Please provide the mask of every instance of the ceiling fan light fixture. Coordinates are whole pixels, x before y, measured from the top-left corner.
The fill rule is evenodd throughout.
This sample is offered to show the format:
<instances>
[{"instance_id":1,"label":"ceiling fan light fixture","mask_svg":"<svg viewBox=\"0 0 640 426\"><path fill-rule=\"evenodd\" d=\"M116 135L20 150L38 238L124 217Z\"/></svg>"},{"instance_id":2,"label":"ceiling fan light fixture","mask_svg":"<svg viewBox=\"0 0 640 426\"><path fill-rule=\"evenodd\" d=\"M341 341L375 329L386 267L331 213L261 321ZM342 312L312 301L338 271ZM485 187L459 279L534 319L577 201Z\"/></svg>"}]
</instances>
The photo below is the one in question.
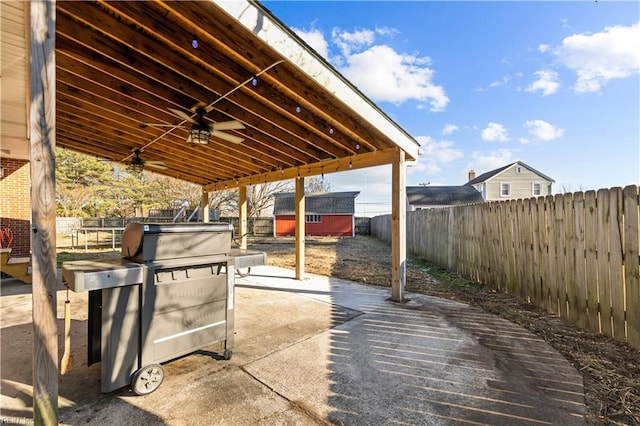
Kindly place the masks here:
<instances>
[{"instance_id":1,"label":"ceiling fan light fixture","mask_svg":"<svg viewBox=\"0 0 640 426\"><path fill-rule=\"evenodd\" d=\"M127 167L127 169L130 173L135 174L137 175L142 173L144 169L144 162L140 157L138 152L136 152L134 156L131 160L131 161Z\"/></svg>"},{"instance_id":2,"label":"ceiling fan light fixture","mask_svg":"<svg viewBox=\"0 0 640 426\"><path fill-rule=\"evenodd\" d=\"M195 33L194 32L193 38L191 44L194 49L197 49L199 47L199 43Z\"/></svg>"},{"instance_id":3,"label":"ceiling fan light fixture","mask_svg":"<svg viewBox=\"0 0 640 426\"><path fill-rule=\"evenodd\" d=\"M208 144L211 133L210 129L208 127L196 125L193 125L189 132L190 134L190 142L194 144L198 144L203 145Z\"/></svg>"}]
</instances>

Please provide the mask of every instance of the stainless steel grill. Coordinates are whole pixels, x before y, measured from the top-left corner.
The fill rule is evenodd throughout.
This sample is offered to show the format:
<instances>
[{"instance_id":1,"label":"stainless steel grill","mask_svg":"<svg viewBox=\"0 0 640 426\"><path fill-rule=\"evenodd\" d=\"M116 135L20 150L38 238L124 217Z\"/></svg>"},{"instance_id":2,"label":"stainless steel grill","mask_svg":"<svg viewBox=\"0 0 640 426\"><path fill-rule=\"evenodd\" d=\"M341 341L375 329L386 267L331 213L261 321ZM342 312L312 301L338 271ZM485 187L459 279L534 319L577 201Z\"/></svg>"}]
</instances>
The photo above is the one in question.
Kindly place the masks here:
<instances>
[{"instance_id":1,"label":"stainless steel grill","mask_svg":"<svg viewBox=\"0 0 640 426\"><path fill-rule=\"evenodd\" d=\"M109 392L130 384L135 393L144 394L155 391L165 377L161 363L220 342L225 360L231 358L233 343L234 261L231 252L232 225L218 223L196 224L150 224L130 223L125 228L122 241L122 258L106 261L87 260L64 262L62 266L63 281L72 290L78 292L89 291L88 340L88 365L101 361L101 392Z\"/></svg>"}]
</instances>

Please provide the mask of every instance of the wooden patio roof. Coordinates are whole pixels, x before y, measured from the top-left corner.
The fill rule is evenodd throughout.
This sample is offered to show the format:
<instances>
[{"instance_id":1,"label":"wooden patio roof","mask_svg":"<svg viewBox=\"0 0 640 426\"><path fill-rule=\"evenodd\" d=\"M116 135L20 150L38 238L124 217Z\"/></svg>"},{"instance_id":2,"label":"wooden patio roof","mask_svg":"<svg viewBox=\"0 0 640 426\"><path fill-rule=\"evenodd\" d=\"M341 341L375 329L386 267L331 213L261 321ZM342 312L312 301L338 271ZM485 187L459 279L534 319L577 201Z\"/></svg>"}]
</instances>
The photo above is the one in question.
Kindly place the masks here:
<instances>
[{"instance_id":1,"label":"wooden patio roof","mask_svg":"<svg viewBox=\"0 0 640 426\"><path fill-rule=\"evenodd\" d=\"M202 185L208 190L212 190L391 163L396 147L404 150L408 160L416 157L418 144L260 4L253 2L167 1L149 2L61 2L56 2L56 145L106 159L128 163L138 148L149 170ZM175 126L185 123L168 109L176 109L193 116L192 107L199 102L212 107L206 118L212 122L239 120L246 129L227 131L245 140L238 145L212 136L207 146L187 143L187 128ZM165 168L152 168L151 162L163 162ZM194 37L199 42L196 49L192 44Z\"/></svg>"}]
</instances>

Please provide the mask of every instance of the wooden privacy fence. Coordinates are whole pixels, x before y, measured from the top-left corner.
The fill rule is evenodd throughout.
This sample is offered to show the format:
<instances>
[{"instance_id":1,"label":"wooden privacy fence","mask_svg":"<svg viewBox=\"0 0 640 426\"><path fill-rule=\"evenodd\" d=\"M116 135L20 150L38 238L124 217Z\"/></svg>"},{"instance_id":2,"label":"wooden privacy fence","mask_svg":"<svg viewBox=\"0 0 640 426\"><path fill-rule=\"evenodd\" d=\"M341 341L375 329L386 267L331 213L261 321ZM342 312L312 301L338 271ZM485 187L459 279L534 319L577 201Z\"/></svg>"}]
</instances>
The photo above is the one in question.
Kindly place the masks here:
<instances>
[{"instance_id":1,"label":"wooden privacy fence","mask_svg":"<svg viewBox=\"0 0 640 426\"><path fill-rule=\"evenodd\" d=\"M407 250L470 279L484 283L498 290L510 293L579 325L585 329L602 333L640 349L639 195L637 185L624 187L520 200L513 200L407 212ZM371 234L390 242L390 215L372 218Z\"/></svg>"},{"instance_id":2,"label":"wooden privacy fence","mask_svg":"<svg viewBox=\"0 0 640 426\"><path fill-rule=\"evenodd\" d=\"M269 237L274 236L273 221L273 217L250 217L247 221L248 235L252 236ZM237 217L221 217L219 221L230 223L234 228L236 233L239 229L239 218Z\"/></svg>"}]
</instances>

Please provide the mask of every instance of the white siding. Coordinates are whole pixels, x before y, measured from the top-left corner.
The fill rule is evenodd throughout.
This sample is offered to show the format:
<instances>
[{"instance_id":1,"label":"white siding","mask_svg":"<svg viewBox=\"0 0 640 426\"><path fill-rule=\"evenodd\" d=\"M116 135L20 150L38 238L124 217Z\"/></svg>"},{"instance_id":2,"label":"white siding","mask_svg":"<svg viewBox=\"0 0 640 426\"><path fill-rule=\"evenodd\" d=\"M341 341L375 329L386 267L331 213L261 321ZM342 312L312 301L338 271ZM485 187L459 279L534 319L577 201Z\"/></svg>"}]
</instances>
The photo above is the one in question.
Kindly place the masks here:
<instances>
[{"instance_id":1,"label":"white siding","mask_svg":"<svg viewBox=\"0 0 640 426\"><path fill-rule=\"evenodd\" d=\"M486 182L486 200L490 201L523 198L529 198L534 197L533 192L533 183L537 183L541 184L541 196L551 195L551 182L547 180L525 167L518 164L515 164L493 177ZM510 196L501 196L500 187L502 183L510 183ZM520 173L517 173L517 168L520 168Z\"/></svg>"}]
</instances>

